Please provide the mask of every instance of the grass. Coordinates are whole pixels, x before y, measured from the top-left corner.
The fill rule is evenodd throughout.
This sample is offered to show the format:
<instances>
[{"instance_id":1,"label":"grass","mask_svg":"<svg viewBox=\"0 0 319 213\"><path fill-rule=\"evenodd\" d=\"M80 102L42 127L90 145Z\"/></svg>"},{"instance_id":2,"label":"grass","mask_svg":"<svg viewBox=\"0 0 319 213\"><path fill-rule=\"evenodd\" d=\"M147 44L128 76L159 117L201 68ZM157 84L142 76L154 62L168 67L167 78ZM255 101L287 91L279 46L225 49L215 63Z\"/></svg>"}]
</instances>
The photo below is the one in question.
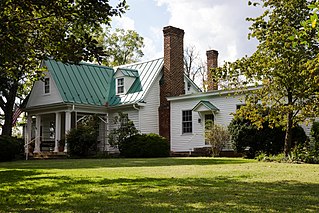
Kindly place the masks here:
<instances>
[{"instance_id":1,"label":"grass","mask_svg":"<svg viewBox=\"0 0 319 213\"><path fill-rule=\"evenodd\" d=\"M164 158L162 159L102 159L23 161L0 163L0 212L122 212L319 212L319 165L257 162L252 160L224 158Z\"/></svg>"}]
</instances>

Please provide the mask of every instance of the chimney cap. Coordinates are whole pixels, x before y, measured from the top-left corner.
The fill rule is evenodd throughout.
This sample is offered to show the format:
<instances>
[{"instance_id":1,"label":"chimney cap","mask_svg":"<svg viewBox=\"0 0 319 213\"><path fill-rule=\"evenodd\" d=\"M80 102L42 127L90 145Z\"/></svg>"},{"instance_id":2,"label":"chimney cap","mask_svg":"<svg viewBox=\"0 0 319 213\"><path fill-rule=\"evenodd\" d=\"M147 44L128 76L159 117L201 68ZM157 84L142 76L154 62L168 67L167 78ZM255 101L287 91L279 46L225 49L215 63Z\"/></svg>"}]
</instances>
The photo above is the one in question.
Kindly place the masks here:
<instances>
[{"instance_id":1,"label":"chimney cap","mask_svg":"<svg viewBox=\"0 0 319 213\"><path fill-rule=\"evenodd\" d=\"M184 30L181 29L176 27L171 26L167 26L163 28L163 30L164 36L168 35L172 35L172 34L176 35L180 35L183 36L184 34Z\"/></svg>"},{"instance_id":2,"label":"chimney cap","mask_svg":"<svg viewBox=\"0 0 319 213\"><path fill-rule=\"evenodd\" d=\"M206 53L207 57L209 55L218 55L219 54L217 50L212 50L214 49L210 50L207 50Z\"/></svg>"}]
</instances>

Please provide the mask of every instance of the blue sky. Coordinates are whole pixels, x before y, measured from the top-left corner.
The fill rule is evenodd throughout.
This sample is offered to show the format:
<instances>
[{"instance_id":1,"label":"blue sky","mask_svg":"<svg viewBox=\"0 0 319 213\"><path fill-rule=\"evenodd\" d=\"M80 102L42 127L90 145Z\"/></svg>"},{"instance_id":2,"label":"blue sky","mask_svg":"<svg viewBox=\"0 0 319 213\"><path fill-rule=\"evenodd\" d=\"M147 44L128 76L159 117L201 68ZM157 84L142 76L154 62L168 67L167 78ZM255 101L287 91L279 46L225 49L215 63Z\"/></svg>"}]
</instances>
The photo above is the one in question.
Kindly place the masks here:
<instances>
[{"instance_id":1,"label":"blue sky","mask_svg":"<svg viewBox=\"0 0 319 213\"><path fill-rule=\"evenodd\" d=\"M112 23L112 26L122 28L136 30L145 40L144 59L151 59L163 56L163 40L162 31L163 27L170 25L184 29L185 33L184 42L184 47L190 46L194 46L204 61L206 50L214 49L219 52L219 65L226 61L233 61L246 55L251 55L255 50L258 43L254 40L248 40L249 26L252 24L246 21L246 17L256 17L262 14L261 9L256 7L248 6L248 0L126 0L131 9L120 18L115 18Z\"/></svg>"}]
</instances>

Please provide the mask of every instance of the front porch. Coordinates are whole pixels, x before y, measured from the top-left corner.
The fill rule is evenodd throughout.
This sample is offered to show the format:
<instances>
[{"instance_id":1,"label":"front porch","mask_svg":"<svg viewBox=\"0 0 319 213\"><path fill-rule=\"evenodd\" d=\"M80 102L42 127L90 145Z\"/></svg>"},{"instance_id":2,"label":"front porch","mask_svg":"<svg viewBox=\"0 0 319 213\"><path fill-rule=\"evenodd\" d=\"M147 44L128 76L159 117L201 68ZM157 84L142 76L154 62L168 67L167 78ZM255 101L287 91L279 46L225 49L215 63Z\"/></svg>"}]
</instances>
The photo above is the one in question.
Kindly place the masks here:
<instances>
[{"instance_id":1,"label":"front porch","mask_svg":"<svg viewBox=\"0 0 319 213\"><path fill-rule=\"evenodd\" d=\"M71 129L76 127L78 122L79 122L84 118L89 115L94 115L91 113L84 112L80 112L73 110L66 111L49 111L28 112L27 119L27 123L24 130L25 134L25 152L28 157L37 158L59 158L62 156L67 156L68 146L66 136ZM99 146L98 148L104 151L108 148L106 143L107 139L106 135L107 127L107 114L99 114L100 121L99 128L99 136L97 139L99 142Z\"/></svg>"}]
</instances>

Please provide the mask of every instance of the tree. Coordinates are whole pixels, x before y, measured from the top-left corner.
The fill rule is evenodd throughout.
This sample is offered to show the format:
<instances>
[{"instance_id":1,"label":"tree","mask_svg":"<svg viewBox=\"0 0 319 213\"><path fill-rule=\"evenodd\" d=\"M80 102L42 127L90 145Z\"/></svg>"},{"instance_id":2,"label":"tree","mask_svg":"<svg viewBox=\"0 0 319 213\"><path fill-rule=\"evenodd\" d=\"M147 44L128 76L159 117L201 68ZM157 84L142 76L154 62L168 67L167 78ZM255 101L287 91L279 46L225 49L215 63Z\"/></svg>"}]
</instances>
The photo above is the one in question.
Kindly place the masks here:
<instances>
[{"instance_id":1,"label":"tree","mask_svg":"<svg viewBox=\"0 0 319 213\"><path fill-rule=\"evenodd\" d=\"M239 110L237 115L242 116L251 121L260 128L266 120L270 126L279 126L284 125L285 133L285 137L284 152L286 157L290 154L292 135L292 128L301 122L318 115L319 103L318 97L319 87L319 70L317 64L313 60L319 53L319 45L317 37L315 33L306 34L303 38L305 42L296 42L292 39L298 30L303 27L302 23L310 17L311 11L308 6L316 1L292 0L281 1L273 0L261 0L261 5L264 9L264 13L260 17L247 19L252 22L250 37L256 38L259 42L256 52L249 57L242 58L233 63L227 63L220 69L216 69L216 76L228 83L228 87L236 88L240 91L245 91L246 99L246 105ZM251 85L259 85L262 84L261 88L248 92L244 89ZM260 4L249 2L255 6Z\"/></svg>"},{"instance_id":2,"label":"tree","mask_svg":"<svg viewBox=\"0 0 319 213\"><path fill-rule=\"evenodd\" d=\"M94 59L100 60L100 56L104 54L103 49L91 35L102 32L101 24L110 25L111 17L121 15L127 9L126 0L120 0L117 6L113 7L109 4L108 0L52 0L44 1L22 0L1 0L0 5L0 89L1 93L0 102L0 107L3 112L4 122L2 126L2 135L11 135L12 131L12 118L14 105L17 98L24 98L30 87L26 82L32 82L41 76L40 62L50 57L65 62L91 61Z\"/></svg>"},{"instance_id":3,"label":"tree","mask_svg":"<svg viewBox=\"0 0 319 213\"><path fill-rule=\"evenodd\" d=\"M184 66L185 74L194 82L196 77L200 77L203 84L203 88L205 88L205 86L204 86L206 81L205 76L206 68L205 70L206 65L202 61L197 50L196 50L195 46L189 46L185 48L184 53Z\"/></svg>"},{"instance_id":4,"label":"tree","mask_svg":"<svg viewBox=\"0 0 319 213\"><path fill-rule=\"evenodd\" d=\"M137 33L136 31L132 30L127 30L116 28L115 32L111 33L111 29L107 28L106 30L99 39L101 43L105 49L106 55L107 56L103 57L102 64L109 66L117 66L129 63L133 63L138 61L143 55L142 49L144 46L144 38Z\"/></svg>"}]
</instances>

